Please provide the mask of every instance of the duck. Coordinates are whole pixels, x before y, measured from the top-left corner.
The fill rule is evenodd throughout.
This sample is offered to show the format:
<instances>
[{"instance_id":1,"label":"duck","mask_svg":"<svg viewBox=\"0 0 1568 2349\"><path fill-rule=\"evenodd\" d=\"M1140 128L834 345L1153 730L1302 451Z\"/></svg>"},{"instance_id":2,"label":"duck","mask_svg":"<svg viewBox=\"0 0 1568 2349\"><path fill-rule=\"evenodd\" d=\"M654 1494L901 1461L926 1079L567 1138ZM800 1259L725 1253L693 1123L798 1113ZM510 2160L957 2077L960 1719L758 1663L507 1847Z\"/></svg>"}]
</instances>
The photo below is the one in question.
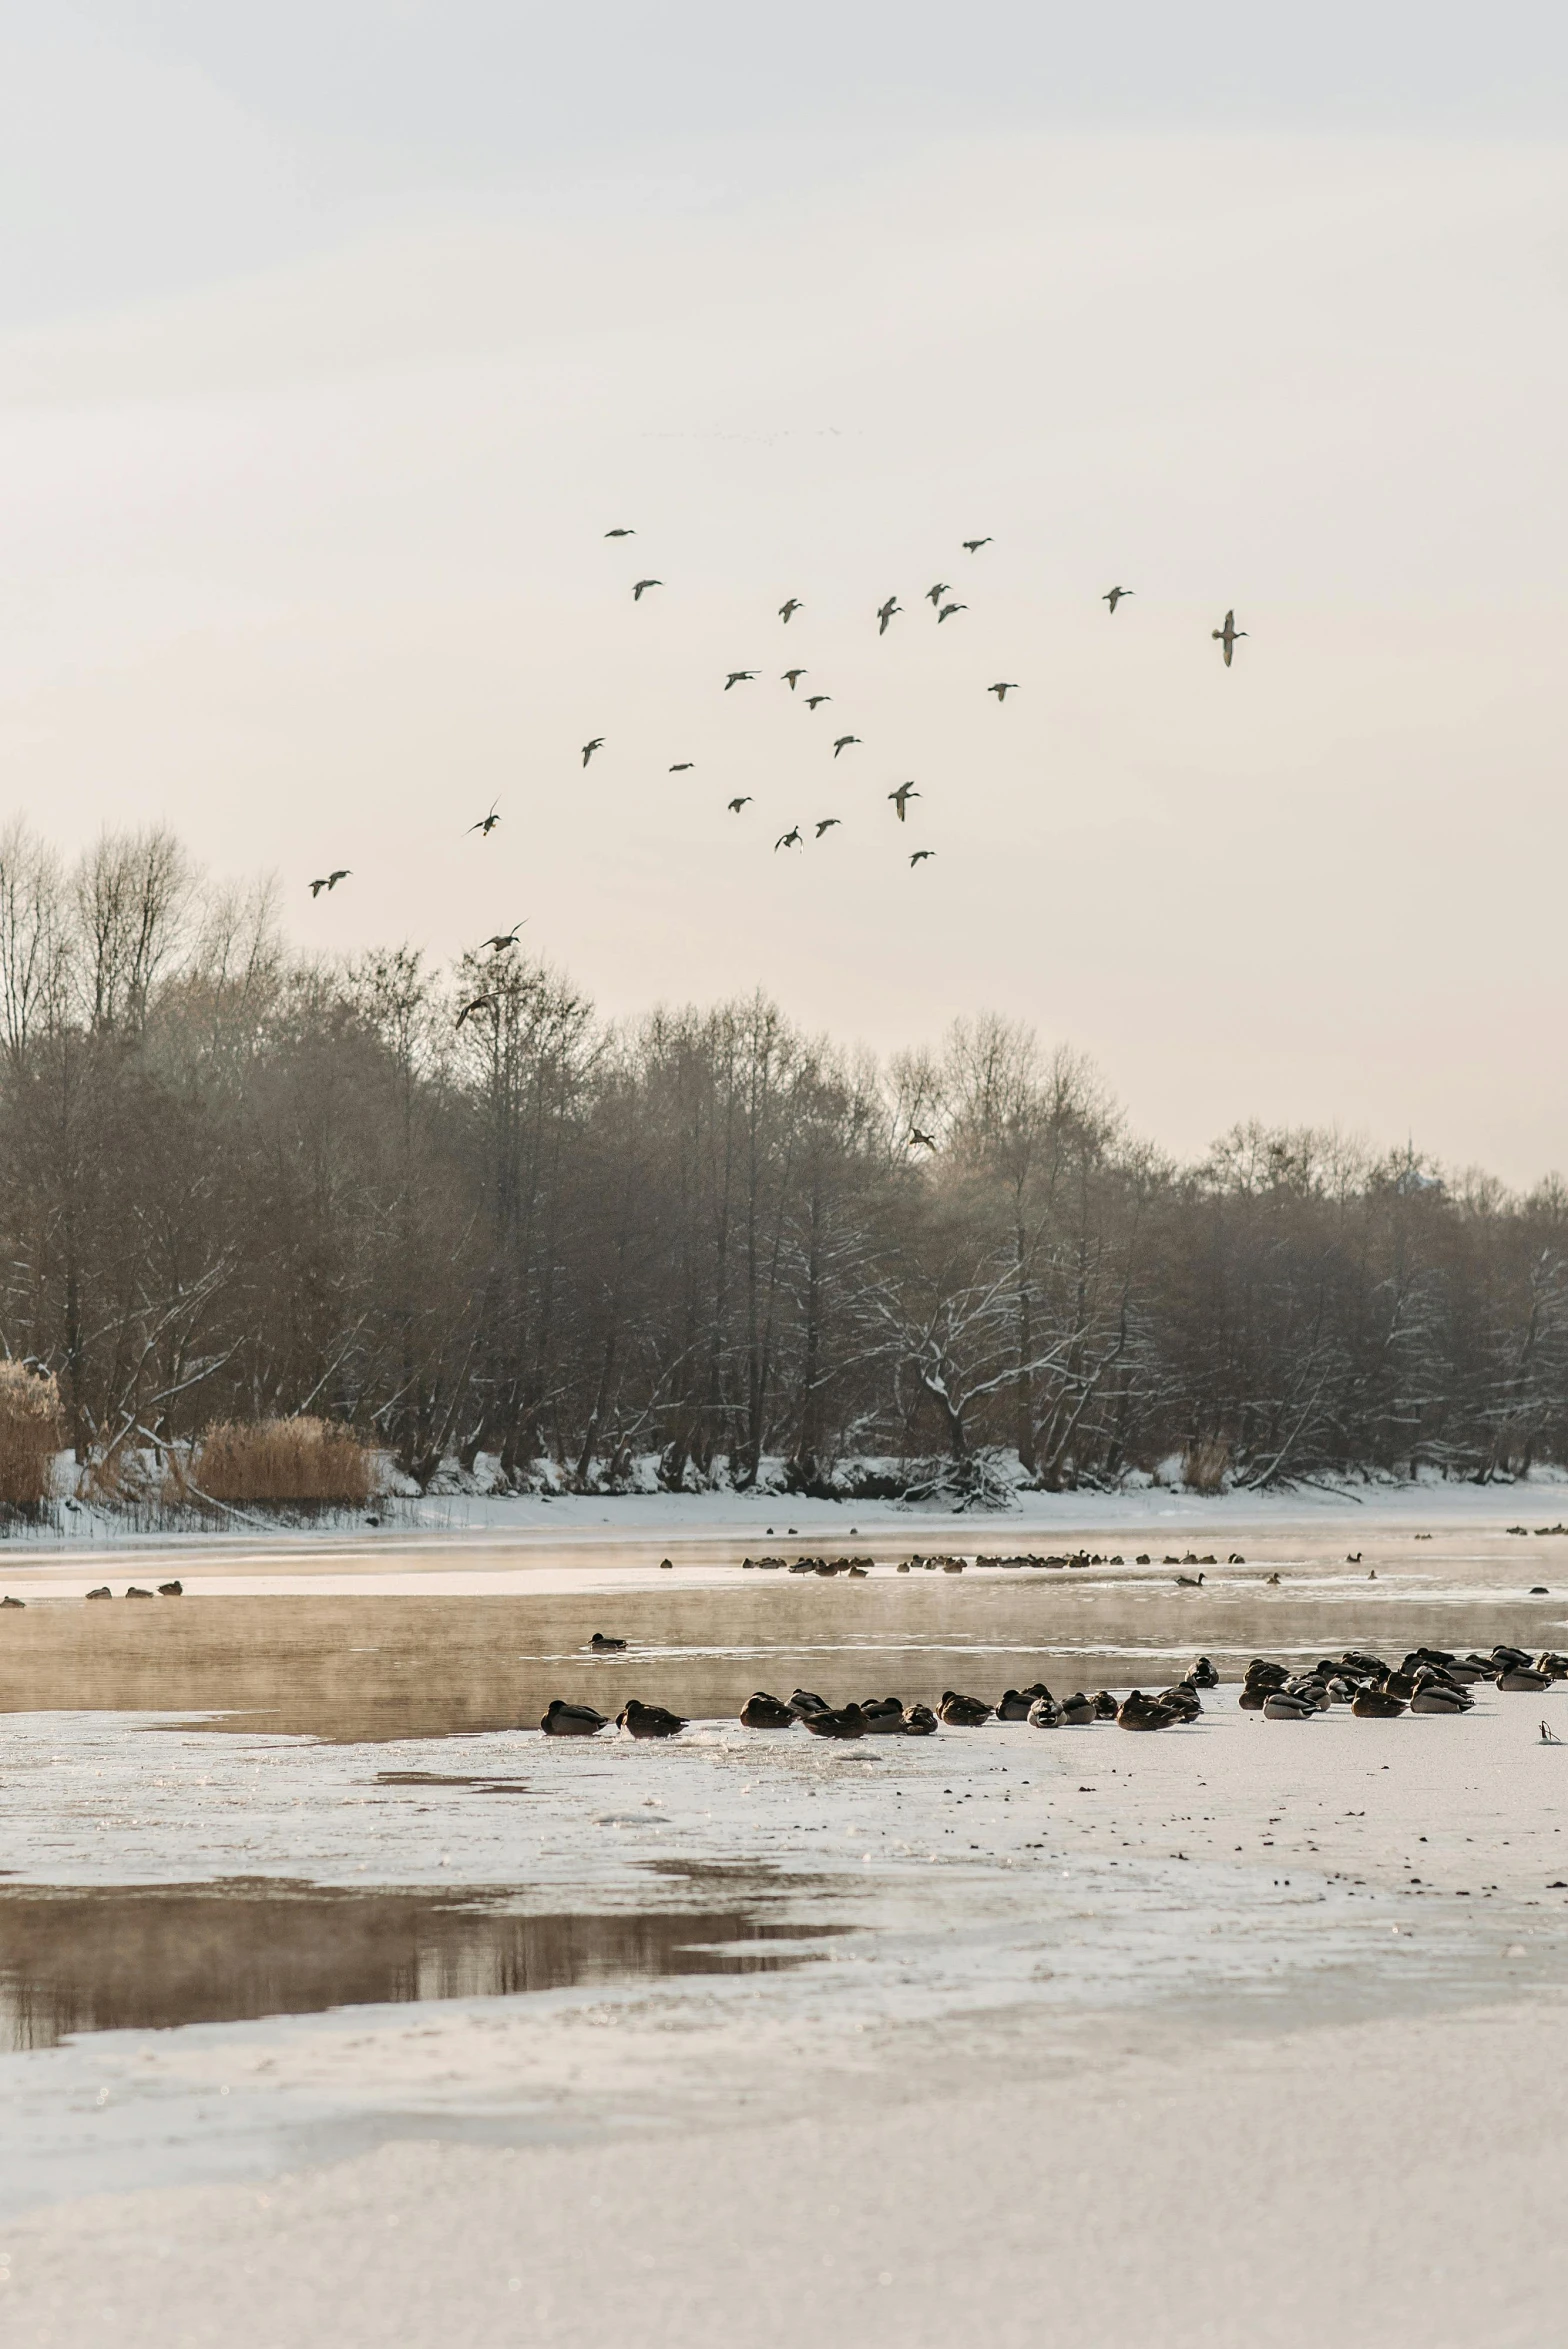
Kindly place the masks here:
<instances>
[{"instance_id":1,"label":"duck","mask_svg":"<svg viewBox=\"0 0 1568 2349\"><path fill-rule=\"evenodd\" d=\"M686 1719L663 1707L645 1704L634 1698L629 1700L617 1719L617 1727L625 1729L634 1739L663 1738L678 1735L687 1725Z\"/></svg>"},{"instance_id":2,"label":"duck","mask_svg":"<svg viewBox=\"0 0 1568 2349\"><path fill-rule=\"evenodd\" d=\"M1473 1701L1467 1694L1434 1676L1417 1687L1410 1701L1410 1709L1413 1714L1431 1714L1456 1715L1472 1707Z\"/></svg>"},{"instance_id":3,"label":"duck","mask_svg":"<svg viewBox=\"0 0 1568 2349\"><path fill-rule=\"evenodd\" d=\"M858 1704L852 1703L838 1709L826 1708L803 1715L805 1725L812 1734L822 1737L838 1739L857 1739L865 1735L868 1727L864 1714Z\"/></svg>"},{"instance_id":4,"label":"duck","mask_svg":"<svg viewBox=\"0 0 1568 2349\"><path fill-rule=\"evenodd\" d=\"M1201 1702L1196 1690L1181 1682L1159 1693L1156 1701L1174 1712L1184 1720L1191 1721L1198 1719L1202 1712Z\"/></svg>"},{"instance_id":5,"label":"duck","mask_svg":"<svg viewBox=\"0 0 1568 2349\"><path fill-rule=\"evenodd\" d=\"M591 1706L567 1703L558 1698L552 1700L539 1724L543 1733L550 1736L571 1737L592 1737L608 1725L608 1718Z\"/></svg>"},{"instance_id":6,"label":"duck","mask_svg":"<svg viewBox=\"0 0 1568 2349\"><path fill-rule=\"evenodd\" d=\"M944 1692L938 1709L942 1721L951 1726L977 1727L981 1725L991 1717L992 1708L981 1701L950 1690Z\"/></svg>"},{"instance_id":7,"label":"duck","mask_svg":"<svg viewBox=\"0 0 1568 2349\"><path fill-rule=\"evenodd\" d=\"M1532 1661L1529 1653L1516 1647L1500 1645L1491 1650L1491 1662L1499 1669L1510 1667L1528 1667ZM1453 1661L1453 1658L1441 1658L1429 1651L1421 1651L1425 1661Z\"/></svg>"},{"instance_id":8,"label":"duck","mask_svg":"<svg viewBox=\"0 0 1568 2349\"><path fill-rule=\"evenodd\" d=\"M1499 1674L1496 1685L1500 1692L1513 1693L1540 1693L1550 1689L1553 1684L1553 1675L1528 1665L1511 1665Z\"/></svg>"},{"instance_id":9,"label":"duck","mask_svg":"<svg viewBox=\"0 0 1568 2349\"><path fill-rule=\"evenodd\" d=\"M1351 1711L1354 1717L1372 1719L1393 1719L1406 1711L1406 1700L1383 1687L1365 1683L1357 1689L1351 1701Z\"/></svg>"},{"instance_id":10,"label":"duck","mask_svg":"<svg viewBox=\"0 0 1568 2349\"><path fill-rule=\"evenodd\" d=\"M1101 1722L1116 1720L1119 1708L1117 1700L1109 1690L1103 1688L1095 1694L1094 1701L1096 1717Z\"/></svg>"},{"instance_id":11,"label":"duck","mask_svg":"<svg viewBox=\"0 0 1568 2349\"><path fill-rule=\"evenodd\" d=\"M1345 1651L1339 1660L1340 1669L1347 1668L1362 1676L1377 1678L1385 1674L1390 1669L1385 1660L1363 1652Z\"/></svg>"},{"instance_id":12,"label":"duck","mask_svg":"<svg viewBox=\"0 0 1568 2349\"><path fill-rule=\"evenodd\" d=\"M1032 1699L1030 1693L1010 1688L1003 1693L995 1708L996 1717L1000 1720L1028 1720Z\"/></svg>"},{"instance_id":13,"label":"duck","mask_svg":"<svg viewBox=\"0 0 1568 2349\"><path fill-rule=\"evenodd\" d=\"M1047 1729L1061 1725L1063 1718L1063 1710L1053 1697L1047 1695L1034 1700L1027 1715L1028 1723L1036 1728Z\"/></svg>"},{"instance_id":14,"label":"duck","mask_svg":"<svg viewBox=\"0 0 1568 2349\"><path fill-rule=\"evenodd\" d=\"M609 1653L626 1651L627 1642L624 1638L607 1635L596 1631L587 1644L594 1653Z\"/></svg>"},{"instance_id":15,"label":"duck","mask_svg":"<svg viewBox=\"0 0 1568 2349\"><path fill-rule=\"evenodd\" d=\"M1287 1694L1311 1703L1316 1711L1328 1710L1330 1704L1327 1683L1314 1674L1297 1677L1288 1681L1283 1689L1271 1693Z\"/></svg>"},{"instance_id":16,"label":"duck","mask_svg":"<svg viewBox=\"0 0 1568 2349\"><path fill-rule=\"evenodd\" d=\"M1535 1669L1549 1675L1553 1680L1568 1677L1568 1656L1556 1651L1542 1651L1535 1660Z\"/></svg>"},{"instance_id":17,"label":"duck","mask_svg":"<svg viewBox=\"0 0 1568 2349\"><path fill-rule=\"evenodd\" d=\"M89 1590L85 1595L88 1600L102 1600L111 1599L113 1594L109 1585L103 1585Z\"/></svg>"},{"instance_id":18,"label":"duck","mask_svg":"<svg viewBox=\"0 0 1568 2349\"><path fill-rule=\"evenodd\" d=\"M1208 1656L1202 1655L1195 1660L1188 1676L1193 1685L1202 1690L1217 1689L1221 1683L1216 1668Z\"/></svg>"},{"instance_id":19,"label":"duck","mask_svg":"<svg viewBox=\"0 0 1568 2349\"><path fill-rule=\"evenodd\" d=\"M1272 1691L1265 1699L1261 1708L1265 1719L1300 1721L1314 1719L1319 1709L1315 1701L1286 1689Z\"/></svg>"},{"instance_id":20,"label":"duck","mask_svg":"<svg viewBox=\"0 0 1568 2349\"><path fill-rule=\"evenodd\" d=\"M914 1736L925 1736L937 1733L938 1723L935 1713L926 1705L917 1703L908 1707L905 1712L903 1726L904 1734Z\"/></svg>"},{"instance_id":21,"label":"duck","mask_svg":"<svg viewBox=\"0 0 1568 2349\"><path fill-rule=\"evenodd\" d=\"M183 1584L179 1579L158 1584L158 1596L168 1598L177 1598L183 1596Z\"/></svg>"},{"instance_id":22,"label":"duck","mask_svg":"<svg viewBox=\"0 0 1568 2349\"><path fill-rule=\"evenodd\" d=\"M790 1709L797 1718L805 1718L812 1714L829 1710L826 1700L817 1694L797 1688L789 1701Z\"/></svg>"},{"instance_id":23,"label":"duck","mask_svg":"<svg viewBox=\"0 0 1568 2349\"><path fill-rule=\"evenodd\" d=\"M869 1734L901 1734L904 1727L904 1710L901 1700L895 1697L887 1697L883 1699L864 1700L859 1707Z\"/></svg>"},{"instance_id":24,"label":"duck","mask_svg":"<svg viewBox=\"0 0 1568 2349\"><path fill-rule=\"evenodd\" d=\"M757 1691L748 1699L739 1716L741 1725L754 1729L787 1729L794 1726L798 1716L792 1708L767 1692Z\"/></svg>"},{"instance_id":25,"label":"duck","mask_svg":"<svg viewBox=\"0 0 1568 2349\"><path fill-rule=\"evenodd\" d=\"M127 1599L150 1599L154 1595L151 1590L138 1586L132 1585L127 1587L125 1595Z\"/></svg>"},{"instance_id":26,"label":"duck","mask_svg":"<svg viewBox=\"0 0 1568 2349\"><path fill-rule=\"evenodd\" d=\"M1067 1726L1094 1726L1099 1718L1095 1701L1084 1692L1078 1691L1061 1701L1060 1714L1062 1723Z\"/></svg>"},{"instance_id":27,"label":"duck","mask_svg":"<svg viewBox=\"0 0 1568 2349\"><path fill-rule=\"evenodd\" d=\"M1155 1698L1133 1688L1118 1709L1117 1725L1126 1730L1151 1731L1174 1725L1178 1717L1174 1711L1164 1706Z\"/></svg>"}]
</instances>

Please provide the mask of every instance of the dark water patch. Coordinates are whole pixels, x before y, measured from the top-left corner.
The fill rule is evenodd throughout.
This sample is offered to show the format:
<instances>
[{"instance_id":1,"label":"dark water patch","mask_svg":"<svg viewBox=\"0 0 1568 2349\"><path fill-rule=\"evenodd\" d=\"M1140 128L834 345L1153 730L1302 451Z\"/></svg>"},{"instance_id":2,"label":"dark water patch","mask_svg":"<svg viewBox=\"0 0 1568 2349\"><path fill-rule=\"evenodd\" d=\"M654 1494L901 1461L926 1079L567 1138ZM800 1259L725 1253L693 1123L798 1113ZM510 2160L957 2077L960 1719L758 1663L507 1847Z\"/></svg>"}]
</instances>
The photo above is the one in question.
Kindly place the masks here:
<instances>
[{"instance_id":1,"label":"dark water patch","mask_svg":"<svg viewBox=\"0 0 1568 2349\"><path fill-rule=\"evenodd\" d=\"M818 1953L800 1948L802 1929L738 1903L642 1912L534 1914L480 1893L335 1889L277 1881L231 1880L204 1886L0 1889L0 2051L48 2047L75 2033L251 2020L353 2005L510 1995L633 1978L774 1971L807 1962ZM808 1938L836 1929L812 1925Z\"/></svg>"}]
</instances>

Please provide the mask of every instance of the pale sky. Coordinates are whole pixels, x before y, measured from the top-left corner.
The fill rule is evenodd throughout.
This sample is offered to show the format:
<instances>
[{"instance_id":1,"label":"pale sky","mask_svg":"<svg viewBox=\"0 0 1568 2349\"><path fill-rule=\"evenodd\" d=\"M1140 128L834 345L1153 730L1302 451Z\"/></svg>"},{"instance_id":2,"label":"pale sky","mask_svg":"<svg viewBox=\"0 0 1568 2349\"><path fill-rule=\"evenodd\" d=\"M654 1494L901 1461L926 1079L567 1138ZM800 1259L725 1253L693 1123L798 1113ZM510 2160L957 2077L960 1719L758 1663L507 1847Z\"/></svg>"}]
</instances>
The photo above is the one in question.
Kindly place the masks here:
<instances>
[{"instance_id":1,"label":"pale sky","mask_svg":"<svg viewBox=\"0 0 1568 2349\"><path fill-rule=\"evenodd\" d=\"M294 936L336 949L415 939L443 956L514 920L609 1013L766 987L804 1023L884 1049L936 1037L954 1014L996 1007L1093 1054L1137 1127L1184 1154L1243 1116L1338 1125L1527 1182L1568 1162L1568 1096L1559 1079L1564 967L1561 703L1568 366L1568 32L1541 8L1341 6L1261 26L1255 8L969 6L599 7L115 0L73 10L19 0L0 28L0 801L71 850L109 823L167 819L217 873L277 870ZM1230 604L1249 634L1227 674L1209 634ZM778 677L794 661L833 699L812 717ZM941 578L969 608L939 629L922 590ZM841 826L797 854L771 841L832 814ZM921 791L901 832L884 794L909 777ZM354 878L314 905L304 883L332 863ZM483 846L463 830L496 799L504 821ZM906 609L879 640L874 607L893 592Z\"/></svg>"}]
</instances>

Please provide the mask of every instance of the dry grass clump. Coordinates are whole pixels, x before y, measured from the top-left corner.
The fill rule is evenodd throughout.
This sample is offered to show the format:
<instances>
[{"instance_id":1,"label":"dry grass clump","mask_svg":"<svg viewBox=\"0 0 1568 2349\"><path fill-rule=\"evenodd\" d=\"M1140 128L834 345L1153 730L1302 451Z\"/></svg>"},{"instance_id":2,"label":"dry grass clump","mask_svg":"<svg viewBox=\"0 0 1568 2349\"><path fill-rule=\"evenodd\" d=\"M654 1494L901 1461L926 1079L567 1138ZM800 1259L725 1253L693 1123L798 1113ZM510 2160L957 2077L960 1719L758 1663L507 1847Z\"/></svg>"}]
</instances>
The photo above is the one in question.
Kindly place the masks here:
<instances>
[{"instance_id":1,"label":"dry grass clump","mask_svg":"<svg viewBox=\"0 0 1568 2349\"><path fill-rule=\"evenodd\" d=\"M307 1415L250 1422L224 1422L209 1428L195 1447L186 1478L200 1496L226 1503L321 1503L354 1506L368 1502L377 1488L377 1455L346 1426Z\"/></svg>"},{"instance_id":2,"label":"dry grass clump","mask_svg":"<svg viewBox=\"0 0 1568 2349\"><path fill-rule=\"evenodd\" d=\"M53 1375L39 1375L17 1360L0 1360L0 1504L37 1508L51 1496L53 1458L63 1442L63 1422L57 1382Z\"/></svg>"},{"instance_id":3,"label":"dry grass clump","mask_svg":"<svg viewBox=\"0 0 1568 2349\"><path fill-rule=\"evenodd\" d=\"M1188 1448L1183 1457L1183 1480L1188 1490L1207 1495L1215 1495L1224 1491L1224 1479L1231 1465L1231 1454L1229 1442L1221 1437L1200 1440Z\"/></svg>"}]
</instances>

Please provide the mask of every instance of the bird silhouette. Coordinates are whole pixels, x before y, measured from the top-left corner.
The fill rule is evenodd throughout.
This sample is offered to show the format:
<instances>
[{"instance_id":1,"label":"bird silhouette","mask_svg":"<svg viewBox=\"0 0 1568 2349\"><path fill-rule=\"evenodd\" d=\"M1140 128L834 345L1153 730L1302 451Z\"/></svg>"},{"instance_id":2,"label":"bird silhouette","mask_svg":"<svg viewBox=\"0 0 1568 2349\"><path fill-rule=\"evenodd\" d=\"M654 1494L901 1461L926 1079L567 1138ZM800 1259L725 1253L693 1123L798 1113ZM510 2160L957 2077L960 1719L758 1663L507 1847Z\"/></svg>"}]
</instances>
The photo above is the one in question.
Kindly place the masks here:
<instances>
[{"instance_id":1,"label":"bird silhouette","mask_svg":"<svg viewBox=\"0 0 1568 2349\"><path fill-rule=\"evenodd\" d=\"M902 608L897 602L896 596L890 596L878 609L879 635L884 634L892 618L900 613Z\"/></svg>"},{"instance_id":2,"label":"bird silhouette","mask_svg":"<svg viewBox=\"0 0 1568 2349\"><path fill-rule=\"evenodd\" d=\"M967 605L960 603L949 603L941 607L937 614L938 624L944 622L956 613L967 609Z\"/></svg>"},{"instance_id":3,"label":"bird silhouette","mask_svg":"<svg viewBox=\"0 0 1568 2349\"><path fill-rule=\"evenodd\" d=\"M311 881L309 885L313 900L325 888L330 894L340 880L350 876L350 868L340 868L323 877Z\"/></svg>"},{"instance_id":4,"label":"bird silhouette","mask_svg":"<svg viewBox=\"0 0 1568 2349\"><path fill-rule=\"evenodd\" d=\"M921 1147L932 1151L937 1147L935 1139L920 1129L912 1126L906 1141L906 1148Z\"/></svg>"},{"instance_id":5,"label":"bird silhouette","mask_svg":"<svg viewBox=\"0 0 1568 2349\"><path fill-rule=\"evenodd\" d=\"M815 827L816 837L819 841L827 830L840 824L842 819L830 818L817 821Z\"/></svg>"},{"instance_id":6,"label":"bird silhouette","mask_svg":"<svg viewBox=\"0 0 1568 2349\"><path fill-rule=\"evenodd\" d=\"M813 711L819 706L833 698L826 693L805 697L806 706Z\"/></svg>"},{"instance_id":7,"label":"bird silhouette","mask_svg":"<svg viewBox=\"0 0 1568 2349\"><path fill-rule=\"evenodd\" d=\"M465 1003L458 1011L455 1022L456 1028L461 1028L470 1016L485 1008L495 1009L497 999L491 994L482 994Z\"/></svg>"},{"instance_id":8,"label":"bird silhouette","mask_svg":"<svg viewBox=\"0 0 1568 2349\"><path fill-rule=\"evenodd\" d=\"M525 921L515 926L511 933L497 934L481 942L482 947L487 948L494 953L500 953L515 946L521 927L526 926Z\"/></svg>"},{"instance_id":9,"label":"bird silhouette","mask_svg":"<svg viewBox=\"0 0 1568 2349\"><path fill-rule=\"evenodd\" d=\"M986 690L995 695L1000 703L1005 701L1005 696L1009 691L1018 689L1015 681L999 681L989 686Z\"/></svg>"},{"instance_id":10,"label":"bird silhouette","mask_svg":"<svg viewBox=\"0 0 1568 2349\"><path fill-rule=\"evenodd\" d=\"M942 598L950 592L950 583L940 581L933 584L925 593L925 600L929 600L935 609L940 603Z\"/></svg>"},{"instance_id":11,"label":"bird silhouette","mask_svg":"<svg viewBox=\"0 0 1568 2349\"><path fill-rule=\"evenodd\" d=\"M988 536L962 542L966 551L972 554L980 550L984 545L992 543L992 539Z\"/></svg>"},{"instance_id":12,"label":"bird silhouette","mask_svg":"<svg viewBox=\"0 0 1568 2349\"><path fill-rule=\"evenodd\" d=\"M1224 664L1227 668L1232 665L1234 645L1237 640L1246 636L1248 632L1236 629L1233 610L1228 610L1222 628L1211 631L1213 639L1222 643Z\"/></svg>"},{"instance_id":13,"label":"bird silhouette","mask_svg":"<svg viewBox=\"0 0 1568 2349\"><path fill-rule=\"evenodd\" d=\"M775 842L775 854L779 849L803 844L800 830L798 824Z\"/></svg>"},{"instance_id":14,"label":"bird silhouette","mask_svg":"<svg viewBox=\"0 0 1568 2349\"><path fill-rule=\"evenodd\" d=\"M608 539L619 539L628 537L636 534L632 528L618 527L608 531L603 535Z\"/></svg>"},{"instance_id":15,"label":"bird silhouette","mask_svg":"<svg viewBox=\"0 0 1568 2349\"><path fill-rule=\"evenodd\" d=\"M743 671L728 673L724 689L727 693L736 682L753 681L756 673Z\"/></svg>"},{"instance_id":16,"label":"bird silhouette","mask_svg":"<svg viewBox=\"0 0 1568 2349\"><path fill-rule=\"evenodd\" d=\"M664 585L661 579L653 578L646 578L634 583L633 589L634 601L640 601L643 594L646 590Z\"/></svg>"},{"instance_id":17,"label":"bird silhouette","mask_svg":"<svg viewBox=\"0 0 1568 2349\"><path fill-rule=\"evenodd\" d=\"M779 616L784 623L788 624L794 612L803 607L801 600L791 595L779 609Z\"/></svg>"},{"instance_id":18,"label":"bird silhouette","mask_svg":"<svg viewBox=\"0 0 1568 2349\"><path fill-rule=\"evenodd\" d=\"M588 765L593 754L604 745L606 738L596 736L582 747L582 762L584 769Z\"/></svg>"},{"instance_id":19,"label":"bird silhouette","mask_svg":"<svg viewBox=\"0 0 1568 2349\"><path fill-rule=\"evenodd\" d=\"M834 752L835 760L844 747L858 744L862 739L849 734L834 739Z\"/></svg>"},{"instance_id":20,"label":"bird silhouette","mask_svg":"<svg viewBox=\"0 0 1568 2349\"><path fill-rule=\"evenodd\" d=\"M896 806L898 818L901 823L906 820L906 805L909 798L921 795L912 781L903 784L887 796Z\"/></svg>"},{"instance_id":21,"label":"bird silhouette","mask_svg":"<svg viewBox=\"0 0 1568 2349\"><path fill-rule=\"evenodd\" d=\"M781 673L781 680L788 683L792 692L796 690L799 678L808 673L805 668L797 666L788 671Z\"/></svg>"},{"instance_id":22,"label":"bird silhouette","mask_svg":"<svg viewBox=\"0 0 1568 2349\"><path fill-rule=\"evenodd\" d=\"M1111 616L1113 617L1119 601L1133 595L1135 591L1126 589L1118 585L1103 595L1101 599L1107 602Z\"/></svg>"},{"instance_id":23,"label":"bird silhouette","mask_svg":"<svg viewBox=\"0 0 1568 2349\"><path fill-rule=\"evenodd\" d=\"M497 803L492 803L492 808L485 818L467 828L470 832L479 831L487 838L490 832L501 820L497 812Z\"/></svg>"},{"instance_id":24,"label":"bird silhouette","mask_svg":"<svg viewBox=\"0 0 1568 2349\"><path fill-rule=\"evenodd\" d=\"M909 861L911 868L919 862L933 857L936 852L930 849L922 849L911 854Z\"/></svg>"},{"instance_id":25,"label":"bird silhouette","mask_svg":"<svg viewBox=\"0 0 1568 2349\"><path fill-rule=\"evenodd\" d=\"M695 762L686 761L674 763L667 770L672 773L689 771L693 769Z\"/></svg>"},{"instance_id":26,"label":"bird silhouette","mask_svg":"<svg viewBox=\"0 0 1568 2349\"><path fill-rule=\"evenodd\" d=\"M742 795L731 799L727 804L730 812L738 813L744 806L751 803L752 795Z\"/></svg>"}]
</instances>

